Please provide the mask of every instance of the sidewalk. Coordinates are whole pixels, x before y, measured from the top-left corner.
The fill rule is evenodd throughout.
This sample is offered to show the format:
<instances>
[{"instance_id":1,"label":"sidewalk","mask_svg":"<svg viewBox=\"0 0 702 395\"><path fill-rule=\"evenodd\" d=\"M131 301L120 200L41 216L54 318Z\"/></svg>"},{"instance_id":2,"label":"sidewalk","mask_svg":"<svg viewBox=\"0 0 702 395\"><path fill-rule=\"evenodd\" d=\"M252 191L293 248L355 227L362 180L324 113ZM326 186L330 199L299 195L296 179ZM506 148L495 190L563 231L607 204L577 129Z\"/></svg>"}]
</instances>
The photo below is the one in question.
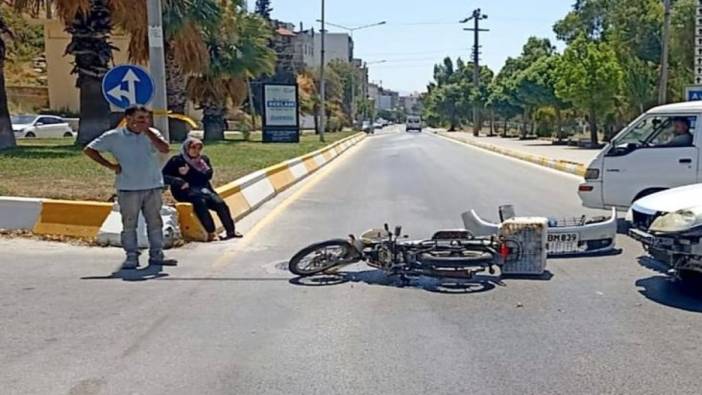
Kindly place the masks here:
<instances>
[{"instance_id":1,"label":"sidewalk","mask_svg":"<svg viewBox=\"0 0 702 395\"><path fill-rule=\"evenodd\" d=\"M474 137L470 132L455 132L437 131L440 135L501 154L570 173L583 176L586 167L600 152L596 149L586 149L569 146L554 145L548 140L519 140L515 138L485 137Z\"/></svg>"}]
</instances>

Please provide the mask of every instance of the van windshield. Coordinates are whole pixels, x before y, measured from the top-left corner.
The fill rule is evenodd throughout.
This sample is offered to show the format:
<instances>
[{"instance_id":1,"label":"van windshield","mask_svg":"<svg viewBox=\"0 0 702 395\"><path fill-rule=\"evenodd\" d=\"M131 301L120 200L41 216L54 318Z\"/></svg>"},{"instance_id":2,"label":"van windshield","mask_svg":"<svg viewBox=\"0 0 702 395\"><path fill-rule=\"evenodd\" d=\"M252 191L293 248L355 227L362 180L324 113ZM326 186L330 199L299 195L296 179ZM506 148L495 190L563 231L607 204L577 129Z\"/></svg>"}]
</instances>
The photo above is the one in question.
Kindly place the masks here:
<instances>
[{"instance_id":1,"label":"van windshield","mask_svg":"<svg viewBox=\"0 0 702 395\"><path fill-rule=\"evenodd\" d=\"M653 147L658 146L665 146L671 143L679 133L681 128L679 124L683 124L690 135L694 136L695 129L697 120L697 116L663 115L647 116L639 121L625 133L613 141L613 145L617 147L632 145Z\"/></svg>"}]
</instances>

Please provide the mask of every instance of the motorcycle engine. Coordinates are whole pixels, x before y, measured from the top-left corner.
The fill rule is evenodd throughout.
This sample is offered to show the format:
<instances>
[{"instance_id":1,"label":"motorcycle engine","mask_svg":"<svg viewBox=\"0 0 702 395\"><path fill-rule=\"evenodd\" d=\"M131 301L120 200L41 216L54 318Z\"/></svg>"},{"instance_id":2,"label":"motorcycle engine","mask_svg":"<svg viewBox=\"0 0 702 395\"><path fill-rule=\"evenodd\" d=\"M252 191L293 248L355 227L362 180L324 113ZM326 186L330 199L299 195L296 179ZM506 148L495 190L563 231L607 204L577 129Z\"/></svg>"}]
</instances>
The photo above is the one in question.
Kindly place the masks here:
<instances>
[{"instance_id":1,"label":"motorcycle engine","mask_svg":"<svg viewBox=\"0 0 702 395\"><path fill-rule=\"evenodd\" d=\"M384 270L390 269L393 265L393 255L391 250L386 245L380 244L375 247L373 251L369 255L370 259L369 262L371 265Z\"/></svg>"}]
</instances>

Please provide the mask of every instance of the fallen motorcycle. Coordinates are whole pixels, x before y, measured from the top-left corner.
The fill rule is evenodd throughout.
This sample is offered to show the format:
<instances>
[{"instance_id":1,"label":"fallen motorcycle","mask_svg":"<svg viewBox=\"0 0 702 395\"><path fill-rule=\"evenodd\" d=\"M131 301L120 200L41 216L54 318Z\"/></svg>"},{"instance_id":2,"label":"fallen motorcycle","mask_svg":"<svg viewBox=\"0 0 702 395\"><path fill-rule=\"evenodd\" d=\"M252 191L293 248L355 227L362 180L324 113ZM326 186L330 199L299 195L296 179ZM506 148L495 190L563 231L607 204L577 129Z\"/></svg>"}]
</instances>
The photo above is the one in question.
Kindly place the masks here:
<instances>
[{"instance_id":1,"label":"fallen motorcycle","mask_svg":"<svg viewBox=\"0 0 702 395\"><path fill-rule=\"evenodd\" d=\"M546 255L546 238L547 220L543 218L514 218L503 223L498 234L478 237L466 229L437 231L429 240L406 240L399 225L392 233L387 223L383 229L372 229L357 237L350 235L348 239L334 239L313 244L299 251L289 262L289 269L293 274L303 277L336 271L342 267L362 261L391 275L398 275L404 282L410 277L426 276L440 278L471 279L475 275L486 271L494 275L499 268L501 274L541 274L545 271Z\"/></svg>"}]
</instances>

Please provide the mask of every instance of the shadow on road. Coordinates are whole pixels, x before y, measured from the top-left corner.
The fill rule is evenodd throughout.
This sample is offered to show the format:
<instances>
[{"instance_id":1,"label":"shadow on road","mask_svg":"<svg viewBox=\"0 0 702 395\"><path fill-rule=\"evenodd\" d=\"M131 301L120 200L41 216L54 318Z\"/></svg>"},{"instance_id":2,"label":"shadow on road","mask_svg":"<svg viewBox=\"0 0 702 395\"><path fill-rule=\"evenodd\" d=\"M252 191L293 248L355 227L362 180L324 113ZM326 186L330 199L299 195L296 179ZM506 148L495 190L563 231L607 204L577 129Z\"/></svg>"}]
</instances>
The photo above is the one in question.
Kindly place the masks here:
<instances>
[{"instance_id":1,"label":"shadow on road","mask_svg":"<svg viewBox=\"0 0 702 395\"><path fill-rule=\"evenodd\" d=\"M622 255L623 251L622 249L615 248L608 251L591 253L576 253L568 254L552 255L548 255L548 259L561 259L565 260L574 259L591 258L602 257Z\"/></svg>"},{"instance_id":2,"label":"shadow on road","mask_svg":"<svg viewBox=\"0 0 702 395\"><path fill-rule=\"evenodd\" d=\"M165 278L170 275L167 273L163 273L163 266L150 265L142 269L134 270L120 270L109 275L105 276L91 276L81 277L81 280L106 280L119 279L132 282L145 281Z\"/></svg>"},{"instance_id":3,"label":"shadow on road","mask_svg":"<svg viewBox=\"0 0 702 395\"><path fill-rule=\"evenodd\" d=\"M334 274L326 274L310 277L297 277L290 280L291 284L299 286L316 287L333 286L351 282L356 283L365 283L369 285L375 285L402 288L411 288L422 289L426 291L447 294L471 294L485 292L494 289L497 285L506 286L498 276L477 275L472 279L461 280L453 279L439 279L423 276L414 278L404 281L398 276L390 276L379 270L366 270L355 272L338 272Z\"/></svg>"},{"instance_id":4,"label":"shadow on road","mask_svg":"<svg viewBox=\"0 0 702 395\"><path fill-rule=\"evenodd\" d=\"M690 284L677 280L665 274L667 267L662 263L647 256L638 258L639 262L642 266L660 273L664 275L657 275L636 281L635 285L640 288L639 293L651 301L670 307L692 312L702 313L702 290L701 283L697 282Z\"/></svg>"}]
</instances>

